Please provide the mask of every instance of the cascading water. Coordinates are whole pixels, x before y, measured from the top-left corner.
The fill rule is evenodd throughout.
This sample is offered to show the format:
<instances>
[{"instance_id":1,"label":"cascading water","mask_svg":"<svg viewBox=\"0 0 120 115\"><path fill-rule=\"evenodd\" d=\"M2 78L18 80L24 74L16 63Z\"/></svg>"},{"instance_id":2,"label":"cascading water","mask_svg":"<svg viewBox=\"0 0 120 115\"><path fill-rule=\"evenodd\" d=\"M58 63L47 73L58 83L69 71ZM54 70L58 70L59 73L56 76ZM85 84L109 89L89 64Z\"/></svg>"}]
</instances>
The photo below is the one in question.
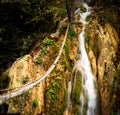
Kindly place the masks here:
<instances>
[{"instance_id":1,"label":"cascading water","mask_svg":"<svg viewBox=\"0 0 120 115\"><path fill-rule=\"evenodd\" d=\"M94 77L91 71L91 69L88 57L86 51L84 43L84 42L85 26L87 22L86 23L86 18L89 14L90 16L90 7L87 7L89 6L85 3L83 3L83 5L86 9L86 12L84 13L80 13L81 18L80 20L83 24L83 26L81 34L79 36L79 49L81 53L80 55L80 59L78 60L81 68L83 68L83 71L81 71L82 75L82 88L81 97L80 97L82 109L81 110L81 114L83 114L84 107L85 103L87 103L87 115L93 115L95 114L96 102L96 94L94 86ZM87 98L87 99L84 98L88 97ZM87 102L85 102L86 100Z\"/></svg>"},{"instance_id":2,"label":"cascading water","mask_svg":"<svg viewBox=\"0 0 120 115\"><path fill-rule=\"evenodd\" d=\"M85 47L84 42L85 28L87 23L86 21L86 17L91 14L90 9L91 9L86 3L82 3L85 8L86 8L86 12L82 13L80 13L80 22L84 23L83 24L82 31L79 36L79 49L80 55L79 53L79 58L73 69L73 72L78 71L82 74L82 87L80 96L79 101L78 103L81 105L79 105L81 109L80 110L80 115L86 115L84 114L90 115L94 115L98 114L96 112L96 92L94 86L94 77L91 71L91 69L89 61ZM76 75L73 75L75 76L71 76L75 78L74 83L73 82L72 79L70 82L69 80L68 89L68 104L66 112L66 115L68 115L68 112L70 108L71 103L72 103L70 98L71 92L71 90L74 91L74 87L76 83ZM79 79L81 79L80 76ZM72 83L74 84L72 85L72 84ZM71 85L72 87L71 89Z\"/></svg>"}]
</instances>

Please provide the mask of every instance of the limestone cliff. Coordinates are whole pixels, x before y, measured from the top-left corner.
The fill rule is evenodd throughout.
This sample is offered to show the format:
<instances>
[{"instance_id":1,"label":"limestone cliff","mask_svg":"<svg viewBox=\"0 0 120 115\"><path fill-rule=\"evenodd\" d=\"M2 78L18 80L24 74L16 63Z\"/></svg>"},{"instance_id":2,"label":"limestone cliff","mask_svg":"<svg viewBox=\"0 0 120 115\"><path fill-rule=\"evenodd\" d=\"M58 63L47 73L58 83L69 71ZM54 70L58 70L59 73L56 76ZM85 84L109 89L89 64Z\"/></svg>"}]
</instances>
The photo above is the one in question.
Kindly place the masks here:
<instances>
[{"instance_id":1,"label":"limestone cliff","mask_svg":"<svg viewBox=\"0 0 120 115\"><path fill-rule=\"evenodd\" d=\"M110 22L106 22L103 26L99 21L99 17L98 15L94 15L94 12L91 16L91 20L92 19L88 25L87 29L86 30L86 37L85 35L86 43L86 47L89 57L91 64L92 70L95 76L96 76L96 80L98 81L98 88L100 96L100 106L101 114L105 115L109 115L113 113L114 113L114 107L116 103L117 97L118 94L115 92L119 92L118 85L119 76L118 72L116 78L115 76L118 71L118 70L120 62L119 62L117 53L119 46L119 37L118 33L115 28L114 28ZM117 61L117 64L114 63ZM117 107L116 110L117 112Z\"/></svg>"},{"instance_id":2,"label":"limestone cliff","mask_svg":"<svg viewBox=\"0 0 120 115\"><path fill-rule=\"evenodd\" d=\"M74 39L68 34L67 42L66 43L60 59L54 70L50 75L48 79L45 80L41 83L29 91L18 97L8 100L6 103L8 107L6 112L10 113L31 114L44 114L48 115L56 113L60 114L64 112L65 108L66 108L67 92L66 93L68 80L70 78L73 65L74 65L76 59L75 58L77 50L77 39ZM58 38L50 38L49 36L44 38L44 39L40 44L40 42L33 48L29 54L22 57L21 57L15 61L12 65L3 75L1 79L1 87L4 88L8 88L4 91L11 91L11 90L16 88L20 88L25 85L32 81L36 80L36 79L44 74L51 65L55 59L57 55L64 37L64 30L62 30ZM0 112L5 112L4 107L4 103L3 105L3 110ZM4 82L6 81L8 82L5 86ZM65 27L63 28L66 28L66 24ZM4 93L6 92L1 92Z\"/></svg>"}]
</instances>

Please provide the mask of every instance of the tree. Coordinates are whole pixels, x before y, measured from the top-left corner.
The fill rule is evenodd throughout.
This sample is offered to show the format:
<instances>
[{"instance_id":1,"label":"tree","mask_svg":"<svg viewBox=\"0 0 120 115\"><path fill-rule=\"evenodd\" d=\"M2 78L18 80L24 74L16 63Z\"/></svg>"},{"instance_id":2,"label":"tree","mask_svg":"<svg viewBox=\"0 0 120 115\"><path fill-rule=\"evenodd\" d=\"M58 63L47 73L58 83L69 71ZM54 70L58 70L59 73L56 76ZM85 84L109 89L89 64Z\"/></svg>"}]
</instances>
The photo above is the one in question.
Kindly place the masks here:
<instances>
[{"instance_id":1,"label":"tree","mask_svg":"<svg viewBox=\"0 0 120 115\"><path fill-rule=\"evenodd\" d=\"M74 23L74 19L75 5L75 0L65 0L67 12L68 14L68 19L70 23L70 29L73 29Z\"/></svg>"}]
</instances>

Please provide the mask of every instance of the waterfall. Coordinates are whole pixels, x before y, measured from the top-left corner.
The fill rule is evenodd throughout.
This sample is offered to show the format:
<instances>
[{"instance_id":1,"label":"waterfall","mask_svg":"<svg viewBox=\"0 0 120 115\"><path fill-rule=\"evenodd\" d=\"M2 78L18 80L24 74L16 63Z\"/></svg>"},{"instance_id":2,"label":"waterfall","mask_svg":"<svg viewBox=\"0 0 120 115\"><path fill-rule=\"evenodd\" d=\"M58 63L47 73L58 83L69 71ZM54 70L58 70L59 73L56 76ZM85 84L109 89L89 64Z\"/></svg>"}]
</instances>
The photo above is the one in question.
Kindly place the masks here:
<instances>
[{"instance_id":1,"label":"waterfall","mask_svg":"<svg viewBox=\"0 0 120 115\"><path fill-rule=\"evenodd\" d=\"M96 106L97 104L96 99L97 95L96 97L96 92L94 86L94 77L91 71L90 63L88 58L84 43L85 30L87 22L86 21L86 17L90 15L91 11L90 12L91 8L85 3L82 3L85 8L86 8L86 12L82 13L80 13L80 23L81 21L83 25L82 30L81 34L80 32L78 39L79 37L79 50L80 54L78 54L79 58L76 63L73 69L73 70L72 74L73 73L77 70L78 71L81 73L82 79L80 76L77 78L81 79L81 85L83 85L79 87L82 87L80 94L80 99L79 97L78 105L80 102L79 109L80 107L79 111L80 110L79 114L82 115L86 115L84 114L90 115L94 115L98 114L96 112ZM66 115L68 115L68 114L72 100L70 99L71 93L73 90L74 92L74 87L76 83L76 76L77 75L71 76L74 77L74 84L71 78L70 82L69 80L68 87L68 103L66 113Z\"/></svg>"},{"instance_id":2,"label":"waterfall","mask_svg":"<svg viewBox=\"0 0 120 115\"><path fill-rule=\"evenodd\" d=\"M79 57L80 57L78 61L80 65L81 69L82 67L84 71L80 71L82 72L82 90L80 98L81 102L81 114L83 115L84 113L83 114L84 110L84 106L87 102L87 115L93 115L95 114L96 102L96 94L94 86L94 77L91 71L91 69L88 57L86 51L84 43L85 28L86 22L87 24L86 19L86 18L89 14L90 16L91 11L90 13L90 7L85 3L83 3L83 5L86 9L86 12L84 13L80 13L81 18L80 21L81 23L82 21L83 25L82 31L79 36L79 49L81 53L80 55L79 53Z\"/></svg>"}]
</instances>

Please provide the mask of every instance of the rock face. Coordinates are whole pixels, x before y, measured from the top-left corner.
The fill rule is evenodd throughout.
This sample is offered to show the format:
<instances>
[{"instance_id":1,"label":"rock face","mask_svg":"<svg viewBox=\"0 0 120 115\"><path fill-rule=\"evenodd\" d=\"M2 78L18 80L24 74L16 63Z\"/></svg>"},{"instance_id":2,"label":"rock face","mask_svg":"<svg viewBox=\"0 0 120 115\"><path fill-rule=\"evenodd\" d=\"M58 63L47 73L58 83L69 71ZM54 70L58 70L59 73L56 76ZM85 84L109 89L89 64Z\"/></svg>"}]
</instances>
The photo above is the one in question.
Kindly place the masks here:
<instances>
[{"instance_id":1,"label":"rock face","mask_svg":"<svg viewBox=\"0 0 120 115\"><path fill-rule=\"evenodd\" d=\"M7 101L6 103L8 106L8 110L5 112L11 113L30 114L41 114L52 115L57 113L58 115L63 113L65 111L67 104L67 92L66 92L68 83L68 79L70 79L72 70L74 64L76 59L75 55L77 51L77 39L70 40L70 37L68 33L67 43L66 41L66 43L60 59L54 70L47 79L29 91L18 97L16 97ZM17 87L21 87L43 75L48 69L52 64L57 55L64 38L64 35L60 36L54 40L46 37L42 42L37 44L30 53L29 55L26 55L16 60L12 65L3 75L0 84L1 82L0 87L5 88L9 88L7 89L11 90ZM5 81L7 81L7 85L3 85Z\"/></svg>"},{"instance_id":2,"label":"rock face","mask_svg":"<svg viewBox=\"0 0 120 115\"><path fill-rule=\"evenodd\" d=\"M88 27L86 30L86 35L85 39L86 43L86 46L91 64L92 69L95 76L96 76L96 80L98 81L98 88L100 96L100 105L101 113L104 115L110 115L112 112L113 114L113 107L115 103L116 97L116 95L114 85L115 79L114 75L116 71L116 68L115 61L117 58L117 57L116 53L118 49L118 45L119 41L118 34L114 28L108 23L107 23L103 26L101 26L98 22L94 20L95 21L91 21L89 25L88 23Z\"/></svg>"},{"instance_id":3,"label":"rock face","mask_svg":"<svg viewBox=\"0 0 120 115\"><path fill-rule=\"evenodd\" d=\"M26 55L21 58L15 61L9 69L4 73L3 77L6 77L6 74L9 78L9 84L8 82L9 89L13 89L17 87L21 87L26 84L32 81L41 76L44 72L45 71L41 68L36 66L33 61L31 56L30 55ZM7 101L6 103L8 106L8 113L13 113L30 114L36 114L36 111L38 114L38 110L40 114L43 110L42 106L44 105L44 91L45 87L44 80L42 83L38 85L28 92L24 93L23 95Z\"/></svg>"},{"instance_id":4,"label":"rock face","mask_svg":"<svg viewBox=\"0 0 120 115\"><path fill-rule=\"evenodd\" d=\"M101 99L102 113L105 115L109 114L113 111L111 111L112 109L113 104L114 106L115 100L115 94L113 93L114 91L113 84L114 86L114 78L115 68L116 70L114 63L114 61L116 57L116 51L118 47L118 36L114 28L113 28L108 24L106 24L106 27L105 27L107 31L104 36L104 32L102 28L101 30L100 28L99 35L102 41L102 45L103 45L101 50L100 53L98 60L98 79L100 95Z\"/></svg>"}]
</instances>

